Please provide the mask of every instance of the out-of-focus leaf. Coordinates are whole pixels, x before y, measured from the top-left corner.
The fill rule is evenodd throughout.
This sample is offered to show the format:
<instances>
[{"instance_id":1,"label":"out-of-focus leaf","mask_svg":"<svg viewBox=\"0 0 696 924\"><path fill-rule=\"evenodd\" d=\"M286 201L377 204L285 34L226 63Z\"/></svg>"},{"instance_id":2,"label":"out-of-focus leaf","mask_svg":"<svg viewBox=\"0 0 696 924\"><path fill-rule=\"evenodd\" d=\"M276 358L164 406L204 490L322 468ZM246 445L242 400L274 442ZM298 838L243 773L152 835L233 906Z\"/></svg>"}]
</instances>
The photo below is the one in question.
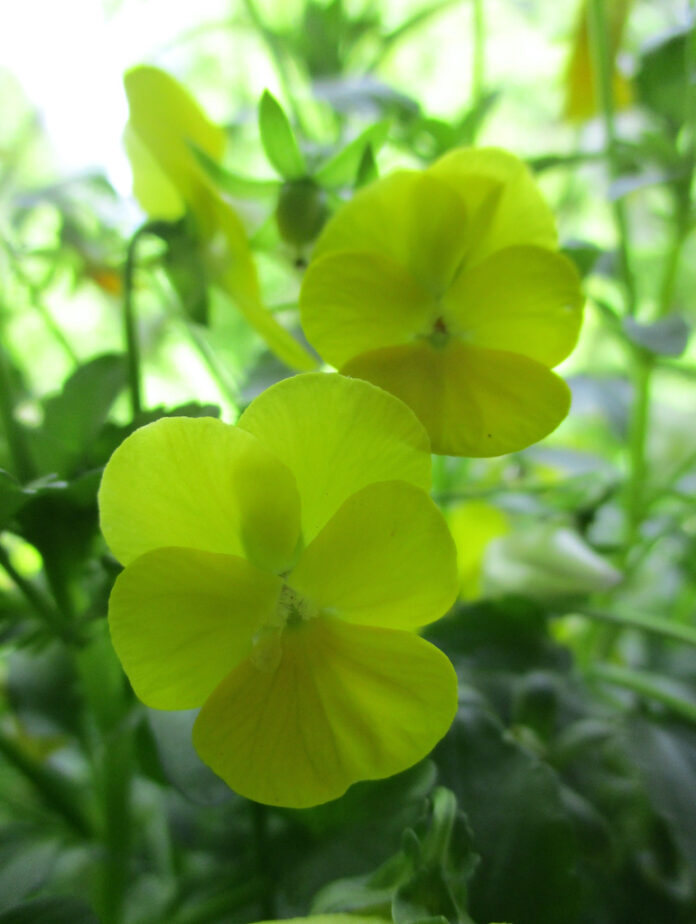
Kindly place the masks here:
<instances>
[{"instance_id":1,"label":"out-of-focus leaf","mask_svg":"<svg viewBox=\"0 0 696 924\"><path fill-rule=\"evenodd\" d=\"M573 261L580 274L583 278L592 271L602 253L601 249L596 245L590 242L584 241L566 241L560 251Z\"/></svg>"},{"instance_id":2,"label":"out-of-focus leaf","mask_svg":"<svg viewBox=\"0 0 696 924\"><path fill-rule=\"evenodd\" d=\"M68 897L43 898L20 904L10 908L0 914L0 924L99 924L99 920L89 907L82 901Z\"/></svg>"},{"instance_id":3,"label":"out-of-focus leaf","mask_svg":"<svg viewBox=\"0 0 696 924\"><path fill-rule=\"evenodd\" d=\"M6 471L0 469L0 530L26 502L29 496L23 489L21 485Z\"/></svg>"},{"instance_id":4,"label":"out-of-focus leaf","mask_svg":"<svg viewBox=\"0 0 696 924\"><path fill-rule=\"evenodd\" d=\"M59 845L57 841L38 837L35 832L28 831L21 825L0 829L0 910L6 909L20 902L41 886L51 873L59 854Z\"/></svg>"},{"instance_id":5,"label":"out-of-focus leaf","mask_svg":"<svg viewBox=\"0 0 696 924\"><path fill-rule=\"evenodd\" d=\"M357 176L366 148L371 145L373 155L379 150L386 140L389 131L390 121L385 119L370 126L327 161L319 167L314 176L315 180L321 185L330 188L334 188L353 184Z\"/></svg>"},{"instance_id":6,"label":"out-of-focus leaf","mask_svg":"<svg viewBox=\"0 0 696 924\"><path fill-rule=\"evenodd\" d=\"M640 101L646 106L664 119L674 132L678 129L685 117L689 84L693 82L694 76L686 74L687 56L687 43L693 40L693 27L670 32L654 40L642 55L636 78Z\"/></svg>"},{"instance_id":7,"label":"out-of-focus leaf","mask_svg":"<svg viewBox=\"0 0 696 924\"><path fill-rule=\"evenodd\" d=\"M307 174L306 162L299 148L294 132L284 111L273 95L266 89L261 99L259 111L259 124L262 144L268 160L285 180L298 180Z\"/></svg>"},{"instance_id":8,"label":"out-of-focus leaf","mask_svg":"<svg viewBox=\"0 0 696 924\"><path fill-rule=\"evenodd\" d=\"M233 197L243 199L266 199L275 197L279 187L278 180L258 180L240 175L228 169L212 158L205 151L190 142L191 150L201 166L219 188Z\"/></svg>"},{"instance_id":9,"label":"out-of-focus leaf","mask_svg":"<svg viewBox=\"0 0 696 924\"><path fill-rule=\"evenodd\" d=\"M199 710L189 710L170 712L147 709L149 725L154 737L163 771L168 779L176 789L190 801L199 805L217 805L232 799L232 793L228 786L211 771L199 758L193 746L191 738L193 725Z\"/></svg>"},{"instance_id":10,"label":"out-of-focus leaf","mask_svg":"<svg viewBox=\"0 0 696 924\"><path fill-rule=\"evenodd\" d=\"M377 179L378 175L378 168L371 145L368 145L363 152L358 169L355 181L355 190Z\"/></svg>"},{"instance_id":11,"label":"out-of-focus leaf","mask_svg":"<svg viewBox=\"0 0 696 924\"><path fill-rule=\"evenodd\" d=\"M40 430L32 431L32 445L35 462L40 471L44 473L54 472L63 475L72 474L83 465L95 439L105 422L114 400L126 385L128 372L125 356L113 354L105 354L90 361L73 373L65 383L61 392L46 401L43 425Z\"/></svg>"},{"instance_id":12,"label":"out-of-focus leaf","mask_svg":"<svg viewBox=\"0 0 696 924\"><path fill-rule=\"evenodd\" d=\"M628 317L623 320L623 328L629 340L635 344L657 355L676 357L681 355L685 351L691 331L686 321L679 315L671 315L651 323L645 324Z\"/></svg>"},{"instance_id":13,"label":"out-of-focus leaf","mask_svg":"<svg viewBox=\"0 0 696 924\"><path fill-rule=\"evenodd\" d=\"M35 736L52 736L78 733L80 724L80 700L72 657L63 645L56 642L39 651L21 649L13 652L8 658L6 687L9 703L26 732Z\"/></svg>"},{"instance_id":14,"label":"out-of-focus leaf","mask_svg":"<svg viewBox=\"0 0 696 924\"><path fill-rule=\"evenodd\" d=\"M518 924L571 924L578 919L579 885L575 870L578 859L577 843L561 797L560 783L553 770L511 739L490 713L478 703L463 703L451 730L434 754L444 784L453 790L472 827L475 847L481 858L470 884L469 909L475 920L510 920Z\"/></svg>"}]
</instances>

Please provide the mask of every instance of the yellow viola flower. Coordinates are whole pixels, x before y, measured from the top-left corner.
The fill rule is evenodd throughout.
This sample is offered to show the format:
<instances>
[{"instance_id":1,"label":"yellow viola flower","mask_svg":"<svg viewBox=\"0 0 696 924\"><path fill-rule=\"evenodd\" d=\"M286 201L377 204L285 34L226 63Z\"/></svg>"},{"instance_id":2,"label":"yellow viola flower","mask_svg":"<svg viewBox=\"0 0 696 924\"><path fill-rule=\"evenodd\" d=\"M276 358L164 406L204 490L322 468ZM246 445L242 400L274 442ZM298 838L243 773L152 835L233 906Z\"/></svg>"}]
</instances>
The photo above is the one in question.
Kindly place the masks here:
<instances>
[{"instance_id":1,"label":"yellow viola flower","mask_svg":"<svg viewBox=\"0 0 696 924\"><path fill-rule=\"evenodd\" d=\"M504 535L509 531L508 518L502 510L484 501L466 501L452 507L447 513L447 521L456 546L460 586L459 595L462 600L474 600L480 598L482 591L482 572L485 553L492 540Z\"/></svg>"},{"instance_id":2,"label":"yellow viola flower","mask_svg":"<svg viewBox=\"0 0 696 924\"><path fill-rule=\"evenodd\" d=\"M457 595L455 547L441 514L429 497L430 455L427 434L409 409L392 396L364 381L316 373L284 379L255 398L234 427L212 418L165 418L139 429L118 448L106 466L99 494L101 528L110 548L126 569L117 578L108 607L113 644L138 698L153 708L171 710L201 707L192 738L200 757L238 793L264 803L302 808L336 798L357 780L383 778L407 768L427 754L449 727L456 709L456 677L447 657L413 631L445 614Z\"/></svg>"},{"instance_id":3,"label":"yellow viola flower","mask_svg":"<svg viewBox=\"0 0 696 924\"><path fill-rule=\"evenodd\" d=\"M225 141L224 132L212 123L185 89L167 73L150 66L139 66L126 73L124 80L129 106L129 118L125 134L126 149L132 166L134 194L145 212L153 219L176 221L188 213L194 221L197 235L203 245L211 277L218 286L227 292L247 321L260 335L275 354L290 367L302 370L312 369L316 364L310 355L273 317L263 305L255 265L241 221L198 164L190 145L194 144L213 160L221 159Z\"/></svg>"},{"instance_id":4,"label":"yellow viola flower","mask_svg":"<svg viewBox=\"0 0 696 924\"><path fill-rule=\"evenodd\" d=\"M597 114L601 107L598 99L596 68L591 48L588 15L588 0L582 0L580 7L565 76L565 92L564 117L570 121L583 122ZM610 0L606 5L608 51L612 68L612 92L614 105L618 110L632 105L634 95L631 81L620 72L615 64L633 0Z\"/></svg>"},{"instance_id":5,"label":"yellow viola flower","mask_svg":"<svg viewBox=\"0 0 696 924\"><path fill-rule=\"evenodd\" d=\"M345 374L366 379L395 394L412 407L428 431L434 452L465 456L493 456L519 450L550 433L568 413L570 398L566 384L550 370L570 353L578 336L582 302L578 275L572 263L558 252L554 219L523 162L499 149L456 149L423 171L402 170L379 180L357 193L329 222L317 241L314 257L305 276L300 297L301 317L307 338L325 360Z\"/></svg>"}]
</instances>

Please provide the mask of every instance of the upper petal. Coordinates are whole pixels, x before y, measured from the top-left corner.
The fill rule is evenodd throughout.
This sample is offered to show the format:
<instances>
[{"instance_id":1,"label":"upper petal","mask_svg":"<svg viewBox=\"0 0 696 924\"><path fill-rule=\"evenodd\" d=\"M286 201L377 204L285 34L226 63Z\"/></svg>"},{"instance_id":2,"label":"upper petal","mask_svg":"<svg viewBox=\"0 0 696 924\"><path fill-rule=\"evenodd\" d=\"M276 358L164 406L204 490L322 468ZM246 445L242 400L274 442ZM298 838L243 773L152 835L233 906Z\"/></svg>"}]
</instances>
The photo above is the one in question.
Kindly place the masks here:
<instances>
[{"instance_id":1,"label":"upper petal","mask_svg":"<svg viewBox=\"0 0 696 924\"><path fill-rule=\"evenodd\" d=\"M357 780L384 778L405 769L424 757L447 731L457 707L456 676L450 663L441 651L412 633L353 625L320 616L283 633L281 658L273 669L264 671L247 658L222 682L203 707L194 727L193 740L200 757L237 792L258 802L299 808L319 804L338 797Z\"/></svg>"},{"instance_id":2,"label":"upper petal","mask_svg":"<svg viewBox=\"0 0 696 924\"><path fill-rule=\"evenodd\" d=\"M531 173L525 164L512 154L496 148L458 148L446 154L429 167L427 172L455 190L464 203L470 217L472 245L466 256L467 264L473 265L495 251L518 244L528 244L550 249L557 248L557 235L553 215L538 189Z\"/></svg>"},{"instance_id":3,"label":"upper petal","mask_svg":"<svg viewBox=\"0 0 696 924\"><path fill-rule=\"evenodd\" d=\"M411 345L378 350L356 357L343 368L344 373L367 379L398 396L414 410L428 431L434 452L462 456L494 456L522 449L550 433L567 414L570 403L570 391L560 378L539 363L521 355L452 342L444 348L435 348L423 341Z\"/></svg>"},{"instance_id":4,"label":"upper petal","mask_svg":"<svg viewBox=\"0 0 696 924\"><path fill-rule=\"evenodd\" d=\"M538 247L516 246L497 251L472 268L463 269L448 290L443 300L445 320L449 328L476 346L521 353L551 368L567 356L575 344L581 323L583 298L578 273L571 261L559 254Z\"/></svg>"},{"instance_id":5,"label":"upper petal","mask_svg":"<svg viewBox=\"0 0 696 924\"><path fill-rule=\"evenodd\" d=\"M320 609L328 610L351 622L388 628L413 629L438 619L447 611L457 596L457 579L455 547L441 512L425 492L404 482L389 481L369 485L349 497L303 553L297 565L287 578L288 583Z\"/></svg>"},{"instance_id":6,"label":"upper petal","mask_svg":"<svg viewBox=\"0 0 696 924\"><path fill-rule=\"evenodd\" d=\"M218 684L251 651L252 637L259 626L272 617L281 586L281 580L256 568L241 558L179 548L166 548L147 552L126 567L116 580L109 602L109 624L114 647L137 696L149 706L162 709L185 709L200 706Z\"/></svg>"},{"instance_id":7,"label":"upper petal","mask_svg":"<svg viewBox=\"0 0 696 924\"><path fill-rule=\"evenodd\" d=\"M302 503L302 533L305 544L309 543L347 497L366 485L377 481L394 480L407 481L427 490L430 484L430 448L427 434L410 409L389 394L369 384L334 374L309 373L283 380L265 391L252 402L239 419L238 426L249 431L291 470L295 478Z\"/></svg>"},{"instance_id":8,"label":"upper petal","mask_svg":"<svg viewBox=\"0 0 696 924\"><path fill-rule=\"evenodd\" d=\"M113 553L125 565L147 551L164 546L177 546L243 556L264 569L280 572L289 566L298 542L300 518L298 492L291 472L249 433L212 418L165 417L134 432L119 447L106 465L99 493L101 528Z\"/></svg>"},{"instance_id":9,"label":"upper petal","mask_svg":"<svg viewBox=\"0 0 696 924\"><path fill-rule=\"evenodd\" d=\"M462 258L468 242L468 225L466 209L461 199L452 188L432 175L416 171L398 171L375 182L361 190L327 223L315 246L314 258L340 251L368 251L386 256L408 270L430 294L439 295L451 280Z\"/></svg>"},{"instance_id":10,"label":"upper petal","mask_svg":"<svg viewBox=\"0 0 696 924\"><path fill-rule=\"evenodd\" d=\"M302 326L309 341L326 361L338 368L354 356L367 350L409 342L424 328L437 312L437 303L410 272L391 258L379 253L358 251L331 253L312 261L305 275L300 295Z\"/></svg>"}]
</instances>

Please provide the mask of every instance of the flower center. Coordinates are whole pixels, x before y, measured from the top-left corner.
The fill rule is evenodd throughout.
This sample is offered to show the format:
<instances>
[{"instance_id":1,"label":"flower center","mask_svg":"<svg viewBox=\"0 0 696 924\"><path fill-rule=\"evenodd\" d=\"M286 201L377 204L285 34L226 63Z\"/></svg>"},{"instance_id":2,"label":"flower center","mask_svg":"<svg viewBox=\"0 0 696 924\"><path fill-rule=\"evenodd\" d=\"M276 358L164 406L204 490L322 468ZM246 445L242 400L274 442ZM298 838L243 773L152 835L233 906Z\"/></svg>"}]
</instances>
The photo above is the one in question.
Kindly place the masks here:
<instances>
[{"instance_id":1,"label":"flower center","mask_svg":"<svg viewBox=\"0 0 696 924\"><path fill-rule=\"evenodd\" d=\"M279 597L276 612L276 624L282 628L287 627L292 628L301 625L301 623L317 616L319 612L318 608L312 603L287 584L284 584Z\"/></svg>"},{"instance_id":2,"label":"flower center","mask_svg":"<svg viewBox=\"0 0 696 924\"><path fill-rule=\"evenodd\" d=\"M435 322L430 332L426 338L431 345L437 349L441 349L445 347L449 341L450 337L450 333L442 317L438 317Z\"/></svg>"}]
</instances>

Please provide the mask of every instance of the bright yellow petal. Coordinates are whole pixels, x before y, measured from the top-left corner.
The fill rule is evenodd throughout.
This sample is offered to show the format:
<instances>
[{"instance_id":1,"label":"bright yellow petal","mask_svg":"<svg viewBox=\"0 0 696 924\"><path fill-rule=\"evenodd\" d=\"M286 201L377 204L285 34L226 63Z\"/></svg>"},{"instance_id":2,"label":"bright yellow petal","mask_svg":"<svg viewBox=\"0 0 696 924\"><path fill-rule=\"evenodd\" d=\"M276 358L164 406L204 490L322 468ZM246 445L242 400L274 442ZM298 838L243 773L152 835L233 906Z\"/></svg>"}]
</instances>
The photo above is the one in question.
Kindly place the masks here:
<instances>
[{"instance_id":1,"label":"bright yellow petal","mask_svg":"<svg viewBox=\"0 0 696 924\"><path fill-rule=\"evenodd\" d=\"M567 356L577 340L581 319L583 301L578 273L571 261L559 254L538 247L520 246L498 251L471 269L464 269L455 280L443 299L445 321L448 327L467 341L477 346L520 353L551 368Z\"/></svg>"},{"instance_id":2,"label":"bright yellow petal","mask_svg":"<svg viewBox=\"0 0 696 924\"><path fill-rule=\"evenodd\" d=\"M355 252L329 253L311 263L305 275L300 296L302 326L309 341L325 360L338 368L352 357L368 350L410 342L414 336L435 320L438 310L436 299L425 290L411 274L389 258L379 253Z\"/></svg>"},{"instance_id":3,"label":"bright yellow petal","mask_svg":"<svg viewBox=\"0 0 696 924\"><path fill-rule=\"evenodd\" d=\"M401 479L429 491L430 483L430 448L427 435L411 411L392 396L368 384L333 374L310 373L283 380L265 391L252 402L238 421L238 426L249 431L291 470L295 477L300 495L303 539L307 545L346 499L361 488L374 482Z\"/></svg>"},{"instance_id":4,"label":"bright yellow petal","mask_svg":"<svg viewBox=\"0 0 696 924\"><path fill-rule=\"evenodd\" d=\"M133 176L133 193L143 210L149 217L174 222L184 216L186 206L176 187L170 180L146 147L141 141L130 123L128 123L124 133L124 143L131 165Z\"/></svg>"},{"instance_id":5,"label":"bright yellow petal","mask_svg":"<svg viewBox=\"0 0 696 924\"><path fill-rule=\"evenodd\" d=\"M436 296L446 288L461 260L468 243L468 224L466 210L459 196L446 184L426 173L413 171L399 171L375 182L357 193L328 223L316 243L314 258L333 252L344 251L367 251L387 257L408 270L428 292Z\"/></svg>"},{"instance_id":6,"label":"bright yellow petal","mask_svg":"<svg viewBox=\"0 0 696 924\"><path fill-rule=\"evenodd\" d=\"M531 173L523 162L507 152L493 148L460 148L445 154L426 171L451 187L463 201L470 217L472 246L466 255L467 266L473 265L495 251L515 245L526 244L551 249L557 248L557 235L553 215L538 189Z\"/></svg>"},{"instance_id":7,"label":"bright yellow petal","mask_svg":"<svg viewBox=\"0 0 696 924\"><path fill-rule=\"evenodd\" d=\"M149 552L135 560L117 578L109 602L109 622L113 644L137 696L150 707L164 709L186 709L200 706L215 688L251 651L252 637L262 622L272 617L282 582L279 578L261 571L241 558L179 548L165 548Z\"/></svg>"},{"instance_id":8,"label":"bright yellow petal","mask_svg":"<svg viewBox=\"0 0 696 924\"><path fill-rule=\"evenodd\" d=\"M508 532L509 528L507 517L500 509L482 501L468 501L460 504L448 511L447 519L456 547L460 586L460 596L464 599L475 599L480 596L481 584L481 572L484 554L489 543L495 538Z\"/></svg>"},{"instance_id":9,"label":"bright yellow petal","mask_svg":"<svg viewBox=\"0 0 696 924\"><path fill-rule=\"evenodd\" d=\"M210 121L184 87L168 74L157 68L149 66L138 66L128 71L123 79L129 106L129 124L144 146L188 204L193 207L201 184L205 179L188 145L193 142L215 160L219 159L224 149L225 133Z\"/></svg>"},{"instance_id":10,"label":"bright yellow petal","mask_svg":"<svg viewBox=\"0 0 696 924\"><path fill-rule=\"evenodd\" d=\"M425 492L404 482L391 481L369 485L347 499L337 512L303 553L298 564L287 578L288 583L317 607L359 624L401 629L413 629L439 619L455 601L457 590L456 557L455 548L442 514Z\"/></svg>"},{"instance_id":11,"label":"bright yellow petal","mask_svg":"<svg viewBox=\"0 0 696 924\"><path fill-rule=\"evenodd\" d=\"M163 418L136 431L121 444L106 465L99 493L101 528L113 554L125 565L152 548L178 546L245 557L258 566L271 571L284 571L292 560L299 534L299 499L292 473L249 433L212 418Z\"/></svg>"},{"instance_id":12,"label":"bright yellow petal","mask_svg":"<svg viewBox=\"0 0 696 924\"><path fill-rule=\"evenodd\" d=\"M448 730L457 707L456 675L444 653L412 633L359 626L320 616L283 632L281 658L273 670L262 671L248 658L223 681L203 707L194 728L193 741L200 756L235 792L259 802L298 808L316 805L338 797L355 781L382 778L400 772L424 757Z\"/></svg>"},{"instance_id":13,"label":"bright yellow petal","mask_svg":"<svg viewBox=\"0 0 696 924\"><path fill-rule=\"evenodd\" d=\"M409 346L378 350L355 358L342 369L343 373L366 379L393 393L413 409L428 431L434 452L462 456L494 456L519 450L539 440L553 430L567 414L570 402L569 390L562 380L539 363L514 353L490 350L453 342L441 350L423 342Z\"/></svg>"}]
</instances>

